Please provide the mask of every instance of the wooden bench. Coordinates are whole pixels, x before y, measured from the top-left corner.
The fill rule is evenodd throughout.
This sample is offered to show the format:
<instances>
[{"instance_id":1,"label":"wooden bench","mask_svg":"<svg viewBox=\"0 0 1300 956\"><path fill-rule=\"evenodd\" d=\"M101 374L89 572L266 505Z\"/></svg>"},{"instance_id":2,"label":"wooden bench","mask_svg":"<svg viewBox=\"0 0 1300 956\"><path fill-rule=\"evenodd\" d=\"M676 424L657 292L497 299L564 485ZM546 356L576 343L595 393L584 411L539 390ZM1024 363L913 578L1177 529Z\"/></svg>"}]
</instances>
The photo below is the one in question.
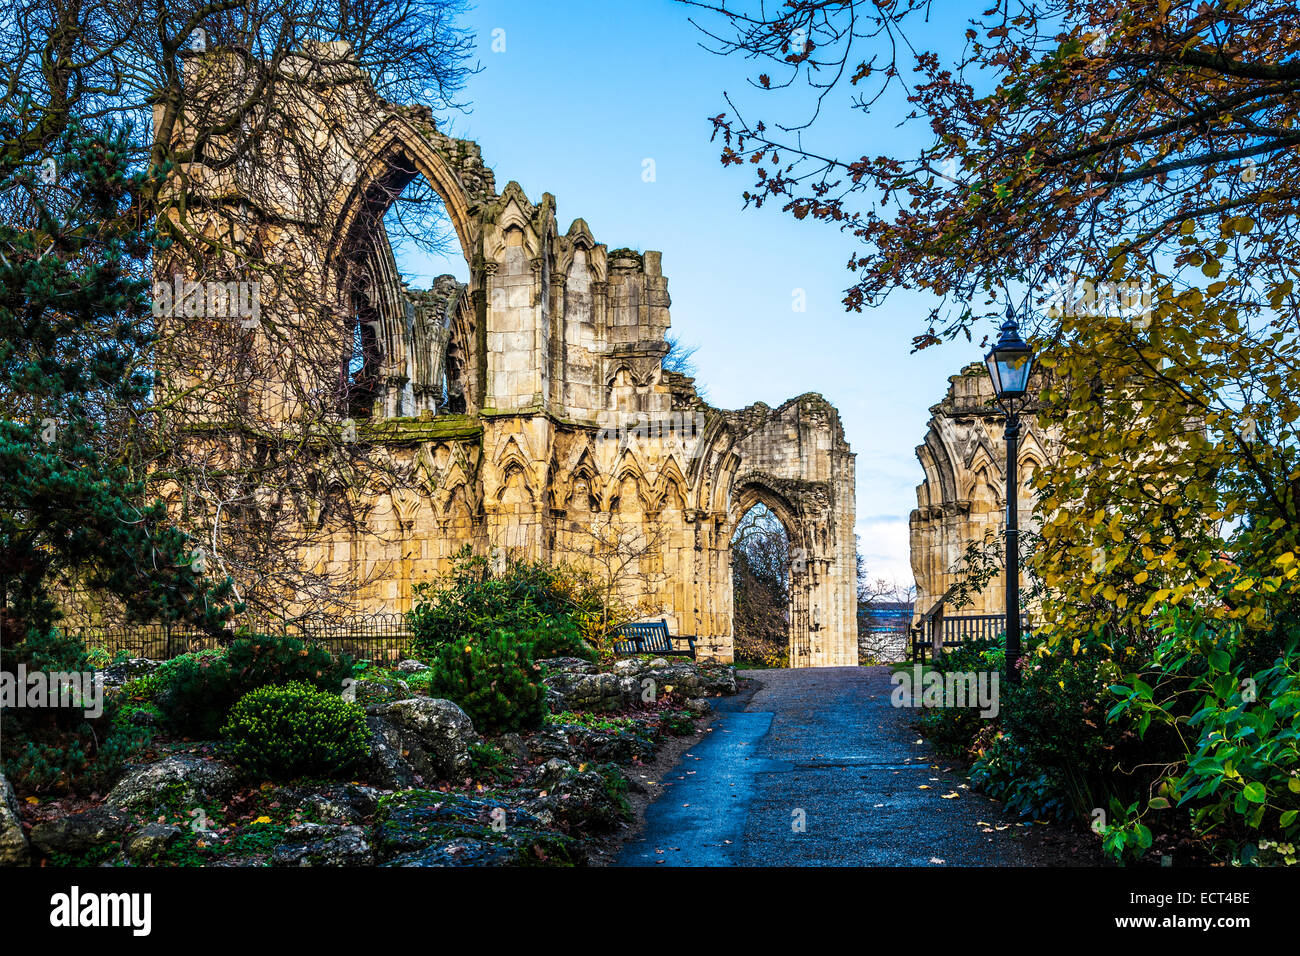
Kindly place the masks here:
<instances>
[{"instance_id":1,"label":"wooden bench","mask_svg":"<svg viewBox=\"0 0 1300 956\"><path fill-rule=\"evenodd\" d=\"M649 653L667 656L684 656L695 657L695 642L693 637L680 636L675 640L685 640L689 645L687 649L679 649L672 643L675 639L670 635L666 621L626 624L614 630L619 639L614 642L615 653L622 655Z\"/></svg>"}]
</instances>

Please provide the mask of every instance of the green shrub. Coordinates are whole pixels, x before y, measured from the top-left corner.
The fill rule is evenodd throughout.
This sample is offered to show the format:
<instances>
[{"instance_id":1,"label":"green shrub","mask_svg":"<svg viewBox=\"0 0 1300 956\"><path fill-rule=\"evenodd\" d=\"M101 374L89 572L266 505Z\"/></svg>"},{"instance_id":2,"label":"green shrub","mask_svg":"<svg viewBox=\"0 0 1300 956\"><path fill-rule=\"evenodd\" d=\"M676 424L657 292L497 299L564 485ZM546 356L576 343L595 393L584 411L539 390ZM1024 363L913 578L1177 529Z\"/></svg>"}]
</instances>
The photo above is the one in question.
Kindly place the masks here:
<instances>
[{"instance_id":1,"label":"green shrub","mask_svg":"<svg viewBox=\"0 0 1300 956\"><path fill-rule=\"evenodd\" d=\"M150 732L114 718L113 705L106 703L104 714L94 720L86 720L80 711L54 715L45 726L8 720L9 711L3 713L3 746L0 763L3 773L20 792L47 792L54 793L103 791L117 776L124 762L151 738Z\"/></svg>"},{"instance_id":2,"label":"green shrub","mask_svg":"<svg viewBox=\"0 0 1300 956\"><path fill-rule=\"evenodd\" d=\"M77 707L0 708L0 770L21 793L89 793L103 790L112 782L129 756L148 741L150 734L119 719L117 700L105 694L102 713L92 719ZM20 664L31 674L40 671L55 673L86 673L104 662L105 655L87 650L79 636L54 627L30 629L22 642L4 648L4 669L12 674ZM15 635L0 634L0 639Z\"/></svg>"},{"instance_id":3,"label":"green shrub","mask_svg":"<svg viewBox=\"0 0 1300 956\"><path fill-rule=\"evenodd\" d=\"M300 681L283 685L266 685L243 695L234 706L221 732L231 743L230 757L239 766L260 778L282 780L305 776L337 777L354 768L368 753L364 709Z\"/></svg>"},{"instance_id":4,"label":"green shrub","mask_svg":"<svg viewBox=\"0 0 1300 956\"><path fill-rule=\"evenodd\" d=\"M573 657L591 661L596 660L596 651L580 635L577 624L566 614L562 614L545 623L520 634L518 639L532 646L534 660L540 660L559 657Z\"/></svg>"},{"instance_id":5,"label":"green shrub","mask_svg":"<svg viewBox=\"0 0 1300 956\"><path fill-rule=\"evenodd\" d=\"M162 716L163 726L172 733L201 738L215 738L238 694L229 669L221 652L202 652L198 654L184 654L165 663L155 674L156 681L153 685L154 700Z\"/></svg>"},{"instance_id":6,"label":"green shrub","mask_svg":"<svg viewBox=\"0 0 1300 956\"><path fill-rule=\"evenodd\" d=\"M1065 789L1057 779L1034 763L1026 748L1021 745L1009 734L997 733L972 766L971 780L981 791L1003 802L1009 812L1026 818L1068 820L1076 815Z\"/></svg>"},{"instance_id":7,"label":"green shrub","mask_svg":"<svg viewBox=\"0 0 1300 956\"><path fill-rule=\"evenodd\" d=\"M545 689L539 680L540 670L532 660L532 647L510 631L498 629L487 633L442 645L430 663L432 671L429 687L431 696L448 699L460 706L473 720L475 728L481 733L494 734L534 728L540 725L545 714Z\"/></svg>"},{"instance_id":8,"label":"green shrub","mask_svg":"<svg viewBox=\"0 0 1300 956\"><path fill-rule=\"evenodd\" d=\"M412 648L416 656L428 662L443 645L499 629L531 634L538 645L535 657L575 656L595 660L595 644L610 624L630 619L625 607L608 605L601 589L587 573L570 567L509 560L496 572L487 556L474 555L468 546L458 552L452 570L435 581L415 585L416 604L406 616L412 631Z\"/></svg>"},{"instance_id":9,"label":"green shrub","mask_svg":"<svg viewBox=\"0 0 1300 956\"><path fill-rule=\"evenodd\" d=\"M430 657L446 644L499 629L527 632L566 613L568 604L557 586L558 571L545 565L510 561L500 573L493 573L491 562L486 556L474 554L467 548L459 552L452 570L434 582L424 582L414 586L418 601L407 616L413 633L412 645L417 654Z\"/></svg>"},{"instance_id":10,"label":"green shrub","mask_svg":"<svg viewBox=\"0 0 1300 956\"><path fill-rule=\"evenodd\" d=\"M339 690L352 670L350 659L345 655L336 660L325 649L291 636L275 635L248 635L236 638L224 652L210 651L181 655L167 662L152 675L127 685L133 693L152 694L162 714L164 726L173 733L202 738L215 738L239 695L262 686L300 682L328 691Z\"/></svg>"},{"instance_id":11,"label":"green shrub","mask_svg":"<svg viewBox=\"0 0 1300 956\"><path fill-rule=\"evenodd\" d=\"M1208 623L1192 611L1170 610L1163 640L1154 653L1151 665L1126 677L1112 688L1119 700L1111 712L1112 718L1133 720L1162 772L1152 780L1139 800L1112 806L1112 820L1104 835L1105 850L1120 859L1139 857L1151 846L1155 832L1188 826L1197 837L1215 842L1218 855L1249 863L1266 851L1300 841L1300 655L1294 623L1279 657L1261 670L1250 669L1257 662L1258 642L1246 639L1239 624ZM1175 751L1151 743L1162 733L1181 744ZM1278 852L1278 861L1283 862L1295 853Z\"/></svg>"},{"instance_id":12,"label":"green shrub","mask_svg":"<svg viewBox=\"0 0 1300 956\"><path fill-rule=\"evenodd\" d=\"M576 725L591 729L615 732L622 732L637 729L637 721L633 718L600 713L564 711L556 714L548 714L545 719L546 723L552 725Z\"/></svg>"},{"instance_id":13,"label":"green shrub","mask_svg":"<svg viewBox=\"0 0 1300 956\"><path fill-rule=\"evenodd\" d=\"M1080 645L1048 653L1032 635L1025 642L1025 663L1017 686L1006 681L1003 636L993 640L970 641L941 656L934 667L938 672L999 672L999 714L995 723L980 717L978 709L949 707L924 711L919 719L920 727L939 751L949 756L973 756L972 781L983 791L1004 802L1011 811L1027 818L1090 822L1096 810L1133 797L1143 781L1130 770L1141 761L1138 739L1130 720L1108 721L1107 712L1114 701L1107 687L1121 671L1096 649Z\"/></svg>"},{"instance_id":14,"label":"green shrub","mask_svg":"<svg viewBox=\"0 0 1300 956\"><path fill-rule=\"evenodd\" d=\"M689 711L685 710L667 709L662 712L659 719L659 728L661 732L673 736L687 736L695 733L695 716Z\"/></svg>"},{"instance_id":15,"label":"green shrub","mask_svg":"<svg viewBox=\"0 0 1300 956\"><path fill-rule=\"evenodd\" d=\"M976 746L976 741L990 724L990 720L982 715L979 705L957 707L955 701L944 700L944 707L927 708L921 711L918 720L922 731L941 755L957 758L968 758ZM1004 666L1005 655L1001 637L994 639L980 639L968 641L939 656L930 669L942 676L949 673L997 673L999 677L998 689L1000 706L1008 691Z\"/></svg>"},{"instance_id":16,"label":"green shrub","mask_svg":"<svg viewBox=\"0 0 1300 956\"><path fill-rule=\"evenodd\" d=\"M237 685L244 690L270 684L307 683L324 690L338 691L352 672L352 661L346 653L336 659L324 648L295 637L280 635L249 635L240 637L232 642L225 655L225 661Z\"/></svg>"}]
</instances>

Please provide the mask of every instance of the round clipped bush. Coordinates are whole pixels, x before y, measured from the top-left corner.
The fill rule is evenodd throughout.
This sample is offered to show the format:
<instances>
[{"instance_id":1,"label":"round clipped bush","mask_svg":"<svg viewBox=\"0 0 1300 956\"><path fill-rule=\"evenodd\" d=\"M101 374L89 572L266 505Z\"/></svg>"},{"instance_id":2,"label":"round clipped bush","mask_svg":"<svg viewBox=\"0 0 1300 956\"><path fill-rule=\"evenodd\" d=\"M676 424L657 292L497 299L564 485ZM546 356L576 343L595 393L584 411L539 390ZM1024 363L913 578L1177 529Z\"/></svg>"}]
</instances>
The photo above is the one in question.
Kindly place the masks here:
<instances>
[{"instance_id":1,"label":"round clipped bush","mask_svg":"<svg viewBox=\"0 0 1300 956\"><path fill-rule=\"evenodd\" d=\"M470 716L476 729L489 735L535 728L540 725L546 713L545 688L540 682L539 668L533 661L532 646L512 631L496 630L456 640L443 645L431 663L430 695L455 702Z\"/></svg>"},{"instance_id":2,"label":"round clipped bush","mask_svg":"<svg viewBox=\"0 0 1300 956\"><path fill-rule=\"evenodd\" d=\"M148 692L161 711L164 724L170 732L198 738L211 738L218 734L234 703L243 693L262 686L303 682L324 690L337 690L351 674L351 659L345 655L335 658L325 649L293 636L250 634L236 638L226 650L182 655L166 663L153 676L133 683L133 690Z\"/></svg>"},{"instance_id":3,"label":"round clipped bush","mask_svg":"<svg viewBox=\"0 0 1300 956\"><path fill-rule=\"evenodd\" d=\"M334 777L344 775L367 755L367 737L364 709L334 694L323 692L306 683L294 682L282 685L267 685L245 694L232 708L221 734L230 741L232 761L261 779L284 780L305 776Z\"/></svg>"}]
</instances>

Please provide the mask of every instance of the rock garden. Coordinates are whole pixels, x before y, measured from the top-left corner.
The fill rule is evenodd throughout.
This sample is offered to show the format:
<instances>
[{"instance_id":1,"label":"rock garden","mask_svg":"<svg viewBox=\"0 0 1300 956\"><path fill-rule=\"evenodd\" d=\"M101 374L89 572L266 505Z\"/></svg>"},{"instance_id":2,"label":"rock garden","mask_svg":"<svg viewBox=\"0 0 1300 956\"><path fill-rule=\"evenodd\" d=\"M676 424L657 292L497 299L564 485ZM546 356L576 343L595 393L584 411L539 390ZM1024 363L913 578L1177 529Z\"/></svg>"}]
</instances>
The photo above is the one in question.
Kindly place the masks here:
<instances>
[{"instance_id":1,"label":"rock garden","mask_svg":"<svg viewBox=\"0 0 1300 956\"><path fill-rule=\"evenodd\" d=\"M732 667L667 657L613 657L598 628L584 628L583 605L552 570L518 565L496 575L467 559L448 580L424 590L414 612L411 657L395 663L355 660L298 637L246 633L219 650L185 654L164 662L120 658L101 670L107 699L102 716L69 729L6 722L5 776L0 779L0 865L292 866L385 866L582 865L629 826L628 790L644 787L637 772L673 736L693 735L713 696L736 693Z\"/></svg>"}]
</instances>

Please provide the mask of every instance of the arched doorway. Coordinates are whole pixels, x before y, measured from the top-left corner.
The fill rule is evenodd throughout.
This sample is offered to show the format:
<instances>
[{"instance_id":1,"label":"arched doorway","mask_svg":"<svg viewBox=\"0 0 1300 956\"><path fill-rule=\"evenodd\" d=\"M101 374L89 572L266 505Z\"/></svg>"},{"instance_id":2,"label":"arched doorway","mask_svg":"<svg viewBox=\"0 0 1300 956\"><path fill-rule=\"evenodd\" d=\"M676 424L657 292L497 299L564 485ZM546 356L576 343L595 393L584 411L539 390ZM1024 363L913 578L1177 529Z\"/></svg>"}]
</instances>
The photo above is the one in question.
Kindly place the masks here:
<instances>
[{"instance_id":1,"label":"arched doorway","mask_svg":"<svg viewBox=\"0 0 1300 956\"><path fill-rule=\"evenodd\" d=\"M790 636L791 550L789 533L774 512L763 503L757 501L740 519L731 538L731 558L733 601L732 626L734 657L738 663L767 667L790 667L791 645Z\"/></svg>"}]
</instances>

